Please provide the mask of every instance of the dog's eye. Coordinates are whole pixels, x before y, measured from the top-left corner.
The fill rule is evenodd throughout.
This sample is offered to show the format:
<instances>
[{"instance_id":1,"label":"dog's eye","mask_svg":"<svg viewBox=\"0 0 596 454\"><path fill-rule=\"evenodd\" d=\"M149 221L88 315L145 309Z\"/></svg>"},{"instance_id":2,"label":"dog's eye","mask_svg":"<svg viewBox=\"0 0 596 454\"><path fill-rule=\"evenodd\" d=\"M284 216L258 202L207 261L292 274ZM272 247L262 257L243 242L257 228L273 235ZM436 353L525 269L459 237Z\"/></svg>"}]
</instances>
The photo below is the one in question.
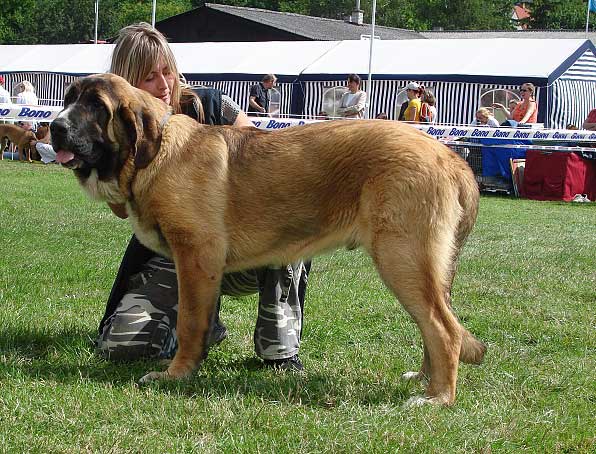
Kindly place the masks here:
<instances>
[{"instance_id":1,"label":"dog's eye","mask_svg":"<svg viewBox=\"0 0 596 454\"><path fill-rule=\"evenodd\" d=\"M99 99L93 99L90 104L91 104L92 107L96 109L105 109L105 104Z\"/></svg>"}]
</instances>

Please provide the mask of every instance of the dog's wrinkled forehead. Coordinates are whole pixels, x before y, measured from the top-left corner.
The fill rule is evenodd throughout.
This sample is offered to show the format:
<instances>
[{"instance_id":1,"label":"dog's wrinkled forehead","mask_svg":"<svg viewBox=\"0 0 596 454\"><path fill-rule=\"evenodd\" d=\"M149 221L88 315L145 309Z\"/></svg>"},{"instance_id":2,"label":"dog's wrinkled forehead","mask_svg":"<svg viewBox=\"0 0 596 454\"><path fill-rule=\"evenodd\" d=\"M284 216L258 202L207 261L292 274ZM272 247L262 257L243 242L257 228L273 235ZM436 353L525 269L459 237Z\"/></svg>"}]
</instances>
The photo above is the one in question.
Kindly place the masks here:
<instances>
[{"instance_id":1,"label":"dog's wrinkled forehead","mask_svg":"<svg viewBox=\"0 0 596 454\"><path fill-rule=\"evenodd\" d=\"M124 95L127 85L117 76L108 74L100 75L90 76L79 79L70 85L65 95L64 104L65 108L74 103L79 103L84 105L93 106L99 104L106 106L114 107Z\"/></svg>"}]
</instances>

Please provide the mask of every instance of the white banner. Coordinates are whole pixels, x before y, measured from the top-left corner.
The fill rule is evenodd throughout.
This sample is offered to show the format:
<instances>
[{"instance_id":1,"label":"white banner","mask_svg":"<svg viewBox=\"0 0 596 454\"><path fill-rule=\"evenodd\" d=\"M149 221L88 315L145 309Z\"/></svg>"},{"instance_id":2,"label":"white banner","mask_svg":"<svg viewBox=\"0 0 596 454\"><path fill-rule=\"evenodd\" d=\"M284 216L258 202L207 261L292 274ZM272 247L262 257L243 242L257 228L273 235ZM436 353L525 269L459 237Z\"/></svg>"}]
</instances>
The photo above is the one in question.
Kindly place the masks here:
<instances>
[{"instance_id":1,"label":"white banner","mask_svg":"<svg viewBox=\"0 0 596 454\"><path fill-rule=\"evenodd\" d=\"M63 108L62 106L37 106L14 104L0 104L0 120L26 121L33 122L42 122L40 121L49 122L56 118L58 114Z\"/></svg>"},{"instance_id":2,"label":"white banner","mask_svg":"<svg viewBox=\"0 0 596 454\"><path fill-rule=\"evenodd\" d=\"M419 124L410 124L411 126L424 131L437 139L450 140L465 138L492 138L514 140L527 140L576 141L596 141L596 131L581 130L520 128L502 127L498 128L467 126L454 126ZM258 129L271 130L276 130L325 120L316 120L287 118L249 117ZM357 120L339 120L343 121L359 121ZM379 121L392 121L390 120L375 120Z\"/></svg>"},{"instance_id":3,"label":"white banner","mask_svg":"<svg viewBox=\"0 0 596 454\"><path fill-rule=\"evenodd\" d=\"M567 130L516 128L502 127L498 128L467 126L453 126L418 124L410 124L411 126L424 131L432 136L445 141L465 138L469 139L486 138L493 138L511 140L532 140L586 142L596 141L596 131L578 130ZM7 104L0 104L0 120L26 121L33 122L51 122L63 108L59 106L38 106ZM286 118L254 117L249 117L257 128L270 131L282 129L326 120ZM360 121L358 120L337 120L341 121ZM390 120L375 120L379 121L392 121Z\"/></svg>"}]
</instances>

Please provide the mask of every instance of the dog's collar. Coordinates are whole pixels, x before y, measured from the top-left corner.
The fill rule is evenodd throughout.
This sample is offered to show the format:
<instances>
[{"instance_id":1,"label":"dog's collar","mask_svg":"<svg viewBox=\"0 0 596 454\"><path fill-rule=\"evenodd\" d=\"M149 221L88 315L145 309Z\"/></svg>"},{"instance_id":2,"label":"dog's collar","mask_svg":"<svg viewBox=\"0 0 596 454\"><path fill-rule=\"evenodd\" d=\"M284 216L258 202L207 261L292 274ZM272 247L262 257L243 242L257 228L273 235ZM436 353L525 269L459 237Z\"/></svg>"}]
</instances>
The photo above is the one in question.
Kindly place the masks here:
<instances>
[{"instance_id":1,"label":"dog's collar","mask_svg":"<svg viewBox=\"0 0 596 454\"><path fill-rule=\"evenodd\" d=\"M164 115L160 121L159 126L159 128L162 132L165 127L172 114L171 110L168 110Z\"/></svg>"}]
</instances>

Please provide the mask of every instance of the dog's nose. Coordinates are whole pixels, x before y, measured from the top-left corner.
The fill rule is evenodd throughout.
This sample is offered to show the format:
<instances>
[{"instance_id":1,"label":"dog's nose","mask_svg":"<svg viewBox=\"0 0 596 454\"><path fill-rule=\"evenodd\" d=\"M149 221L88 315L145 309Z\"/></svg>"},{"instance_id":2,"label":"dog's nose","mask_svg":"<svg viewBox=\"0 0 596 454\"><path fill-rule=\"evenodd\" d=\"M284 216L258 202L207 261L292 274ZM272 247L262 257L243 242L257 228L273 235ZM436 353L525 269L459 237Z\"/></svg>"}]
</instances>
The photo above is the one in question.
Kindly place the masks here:
<instances>
[{"instance_id":1,"label":"dog's nose","mask_svg":"<svg viewBox=\"0 0 596 454\"><path fill-rule=\"evenodd\" d=\"M56 137L60 136L62 137L66 135L67 133L67 126L68 128L67 120L63 118L57 118L50 124L51 135Z\"/></svg>"}]
</instances>

